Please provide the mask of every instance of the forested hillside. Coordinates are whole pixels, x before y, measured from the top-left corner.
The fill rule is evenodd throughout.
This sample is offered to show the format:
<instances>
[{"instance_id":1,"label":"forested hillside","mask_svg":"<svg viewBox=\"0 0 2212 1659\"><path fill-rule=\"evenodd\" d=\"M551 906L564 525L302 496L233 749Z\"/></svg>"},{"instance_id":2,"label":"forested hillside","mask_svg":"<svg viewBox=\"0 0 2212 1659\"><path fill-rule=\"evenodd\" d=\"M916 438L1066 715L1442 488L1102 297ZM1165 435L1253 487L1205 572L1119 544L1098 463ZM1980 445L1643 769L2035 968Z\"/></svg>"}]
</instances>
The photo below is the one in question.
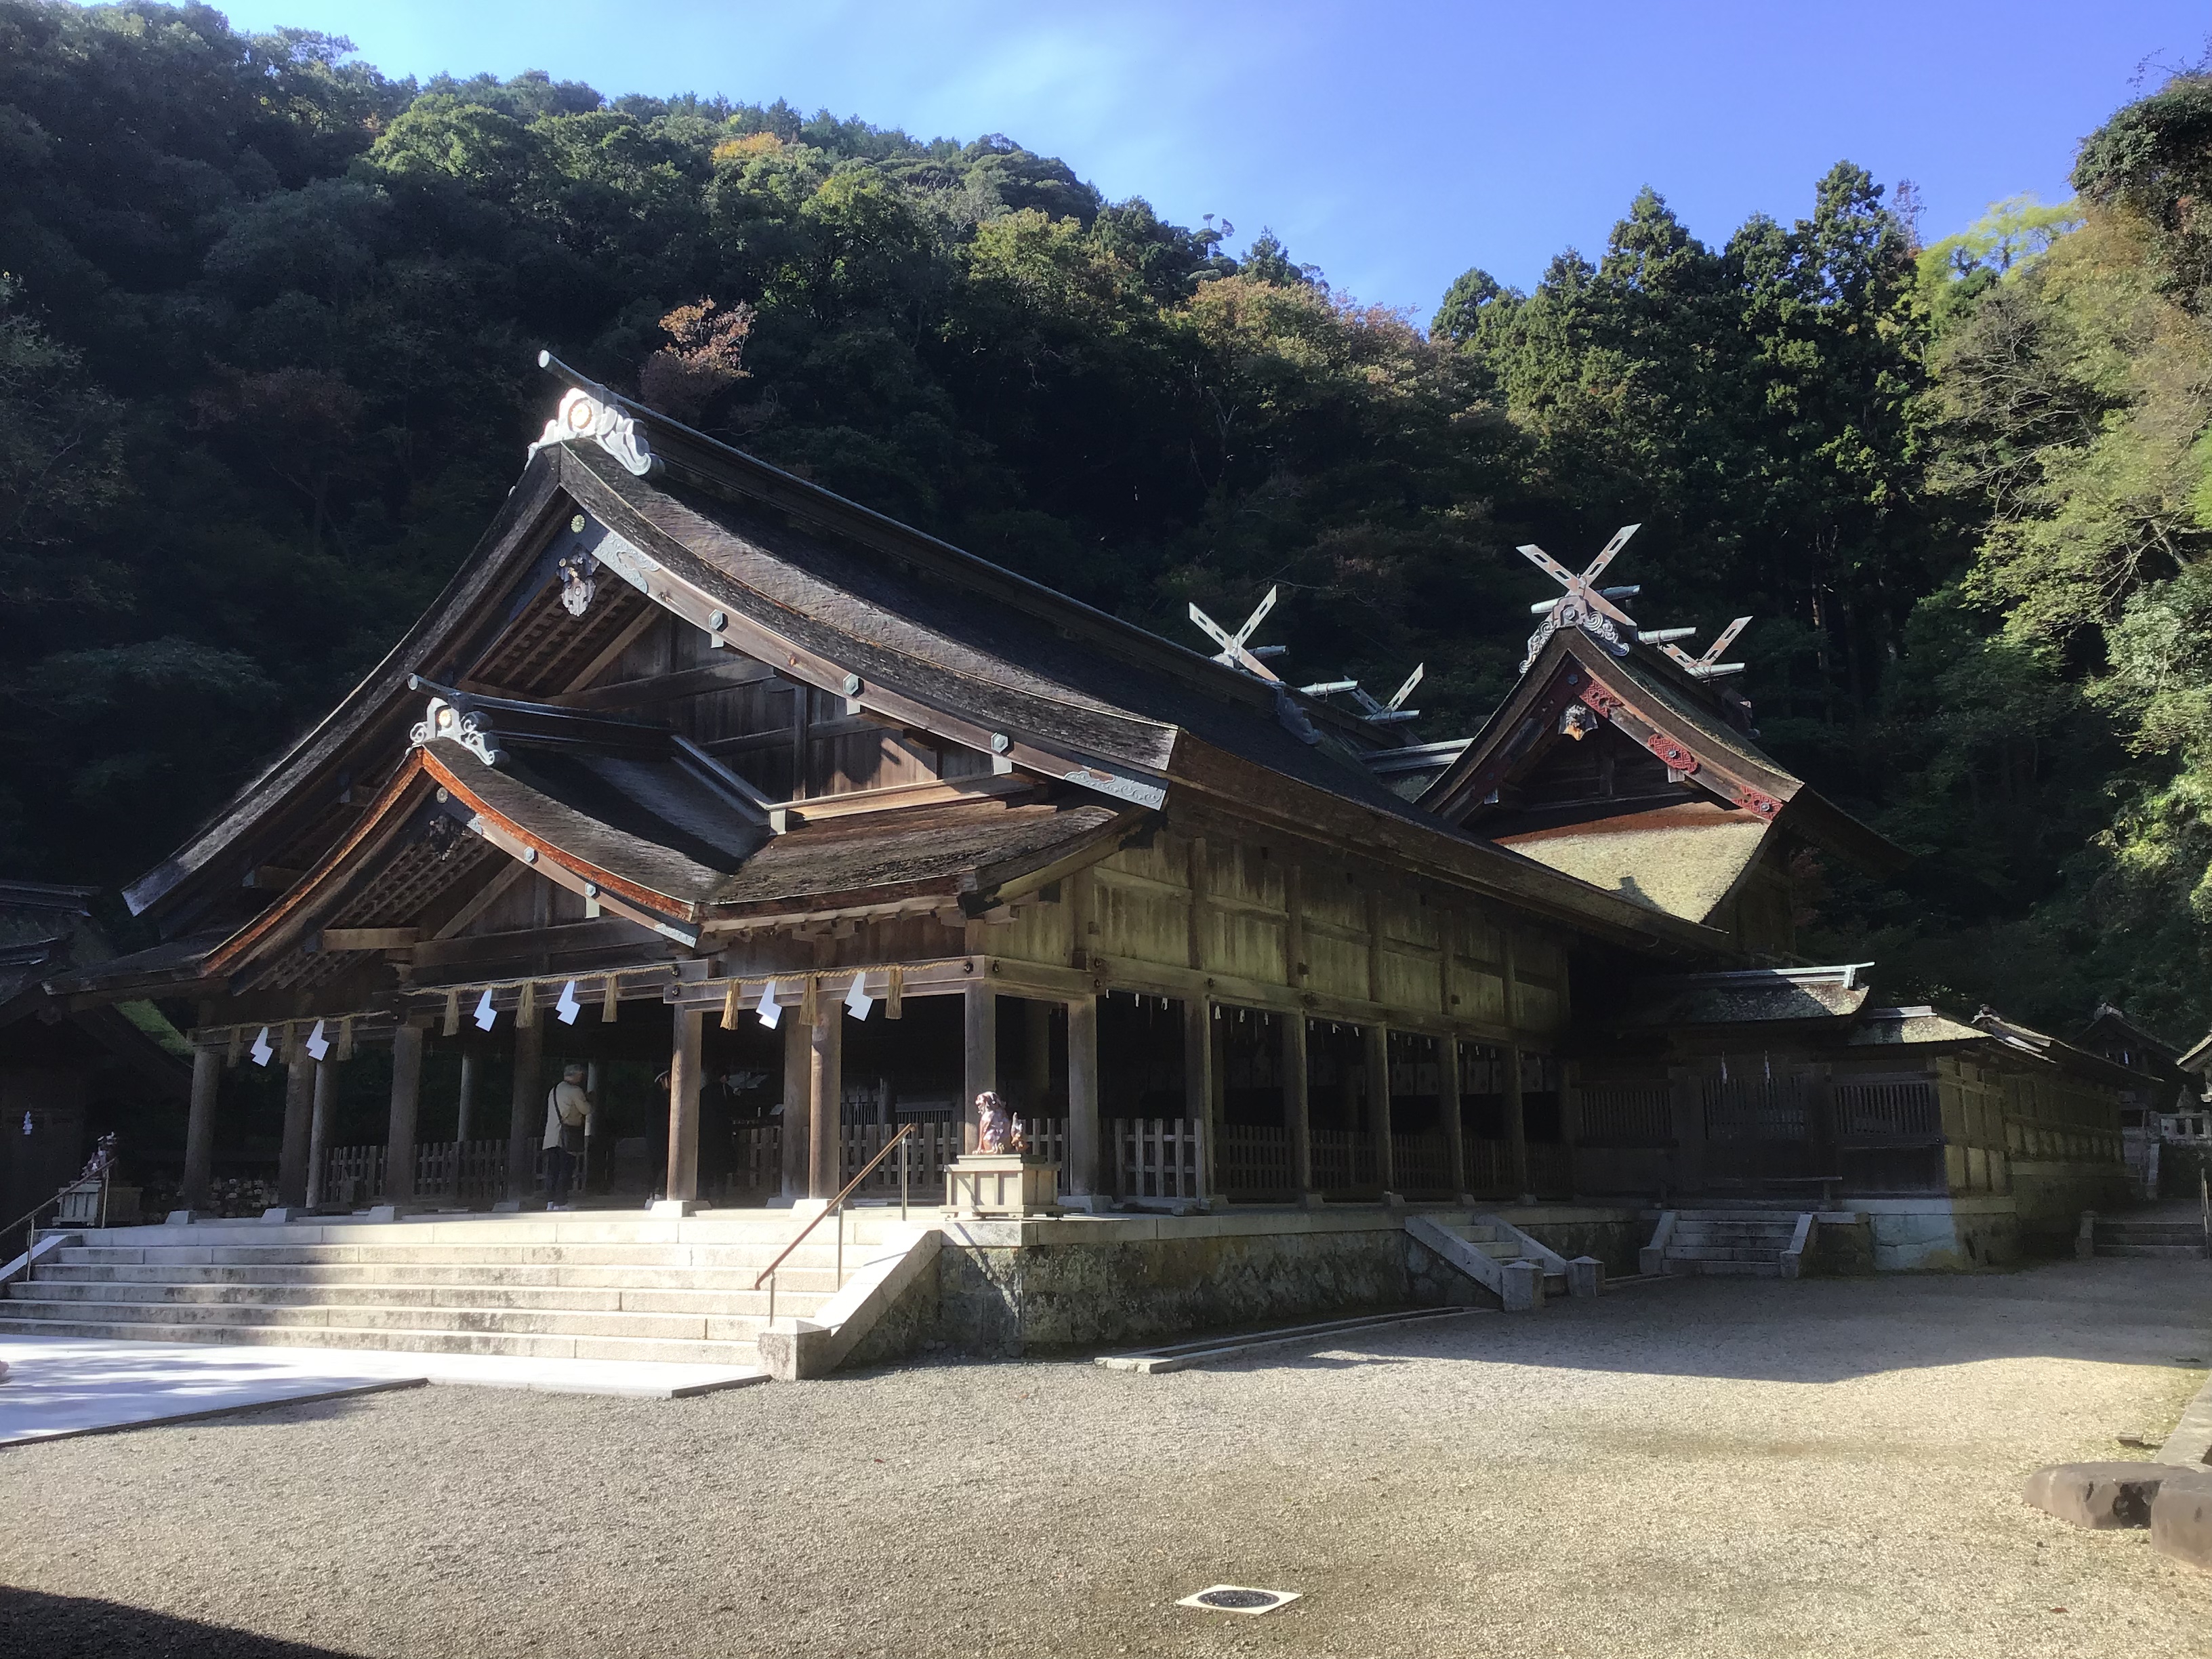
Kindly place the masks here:
<instances>
[{"instance_id":1,"label":"forested hillside","mask_svg":"<svg viewBox=\"0 0 2212 1659\"><path fill-rule=\"evenodd\" d=\"M707 97L615 96L542 77L391 82L324 36L238 36L208 8L0 2L0 871L112 884L137 872L384 652L453 569L511 483L557 389L532 366L538 347L813 479L1189 643L1186 601L1237 615L1273 582L1294 672L1393 684L1424 659L1422 738L1470 731L1510 683L1543 582L1511 550L1531 538L1577 566L1623 521L1645 526L1617 569L1648 627L1759 617L1741 650L1767 746L1921 855L1893 887L1808 867L1813 948L1880 959L1886 993L2002 1006L2063 1028L2106 995L2183 1038L2203 1027L2212 915L2212 578L2205 575L2212 236L2195 209L2212 183L2212 81L2185 76L2113 118L2081 153L2078 210L2012 205L1931 246L1885 187L1846 162L1808 186L1802 219L1749 221L1718 248L1701 245L1647 190L1593 258L1568 250L1527 295L1470 269L1426 319L1358 304L1267 234L1164 224L1141 199L1108 203L1067 165L994 135L964 143Z\"/></svg>"}]
</instances>

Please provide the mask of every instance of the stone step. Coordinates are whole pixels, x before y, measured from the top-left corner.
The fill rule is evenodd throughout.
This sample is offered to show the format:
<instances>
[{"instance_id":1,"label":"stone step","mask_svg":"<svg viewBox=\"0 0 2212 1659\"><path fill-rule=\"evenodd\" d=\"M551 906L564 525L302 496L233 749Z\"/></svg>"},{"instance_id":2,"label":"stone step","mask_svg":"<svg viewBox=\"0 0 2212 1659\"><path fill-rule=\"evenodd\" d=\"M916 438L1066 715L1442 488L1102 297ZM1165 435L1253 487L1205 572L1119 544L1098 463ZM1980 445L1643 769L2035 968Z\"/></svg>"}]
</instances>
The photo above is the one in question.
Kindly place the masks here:
<instances>
[{"instance_id":1,"label":"stone step","mask_svg":"<svg viewBox=\"0 0 2212 1659\"><path fill-rule=\"evenodd\" d=\"M1794 1227L1800 1212L1794 1211L1766 1210L1698 1209L1674 1211L1678 1225L1686 1222L1718 1222L1755 1223Z\"/></svg>"},{"instance_id":2,"label":"stone step","mask_svg":"<svg viewBox=\"0 0 2212 1659\"><path fill-rule=\"evenodd\" d=\"M1705 1260L1681 1264L1681 1270L1700 1275L1745 1276L1780 1279L1781 1263L1774 1261L1726 1261Z\"/></svg>"},{"instance_id":3,"label":"stone step","mask_svg":"<svg viewBox=\"0 0 2212 1659\"><path fill-rule=\"evenodd\" d=\"M2206 1231L2200 1223L2177 1224L2108 1223L2100 1221L2095 1224L2095 1237L2099 1242L2150 1244L2167 1243L2204 1244Z\"/></svg>"},{"instance_id":4,"label":"stone step","mask_svg":"<svg viewBox=\"0 0 2212 1659\"><path fill-rule=\"evenodd\" d=\"M1777 1261L1778 1251L1744 1246L1685 1244L1676 1242L1668 1244L1665 1254L1668 1260L1699 1261Z\"/></svg>"},{"instance_id":5,"label":"stone step","mask_svg":"<svg viewBox=\"0 0 2212 1659\"><path fill-rule=\"evenodd\" d=\"M2096 1257L2118 1259L2206 1259L2207 1251L2203 1243L2106 1243L2100 1237L2094 1247Z\"/></svg>"},{"instance_id":6,"label":"stone step","mask_svg":"<svg viewBox=\"0 0 2212 1659\"><path fill-rule=\"evenodd\" d=\"M44 1261L37 1266L40 1286L71 1282L95 1285L511 1285L517 1287L569 1287L573 1290L701 1290L704 1291L749 1291L762 1272L757 1267L489 1267L462 1263L271 1263L264 1265L207 1265L204 1263L108 1263L105 1261ZM776 1271L776 1291L822 1295L837 1289L834 1260L811 1266L811 1256L799 1255ZM844 1265L848 1273L875 1253L848 1249Z\"/></svg>"},{"instance_id":7,"label":"stone step","mask_svg":"<svg viewBox=\"0 0 2212 1659\"><path fill-rule=\"evenodd\" d=\"M751 1340L690 1340L585 1335L523 1335L498 1333L330 1326L274 1327L116 1322L73 1318L39 1319L0 1316L0 1334L41 1339L88 1338L149 1342L196 1342L243 1346L280 1346L456 1354L489 1354L534 1358L573 1358L757 1366L760 1357ZM13 1314L3 1304L0 1314Z\"/></svg>"},{"instance_id":8,"label":"stone step","mask_svg":"<svg viewBox=\"0 0 2212 1659\"><path fill-rule=\"evenodd\" d=\"M363 1243L301 1243L292 1238L229 1243L182 1243L173 1245L61 1245L64 1260L179 1263L251 1263L254 1261L468 1261L476 1263L612 1265L617 1267L738 1267L775 1260L791 1239L763 1239L741 1243L654 1243L651 1241L597 1241L592 1243L398 1243L379 1239ZM836 1236L824 1225L798 1248L807 1255L828 1255L836 1249ZM877 1239L856 1239L848 1231L844 1249L872 1248Z\"/></svg>"},{"instance_id":9,"label":"stone step","mask_svg":"<svg viewBox=\"0 0 2212 1659\"><path fill-rule=\"evenodd\" d=\"M484 1248L557 1243L639 1243L696 1245L781 1243L799 1233L807 1220L787 1211L751 1212L740 1219L735 1212L680 1221L626 1214L604 1220L577 1212L534 1219L453 1217L383 1224L345 1219L274 1224L251 1218L174 1227L156 1224L126 1228L74 1229L88 1245L132 1248L198 1247L289 1242L303 1244L441 1244ZM848 1208L844 1219L848 1237L876 1236L901 1224L895 1206ZM915 1218L927 1222L938 1212L917 1207Z\"/></svg>"},{"instance_id":10,"label":"stone step","mask_svg":"<svg viewBox=\"0 0 2212 1659\"><path fill-rule=\"evenodd\" d=\"M245 1306L263 1308L370 1306L389 1308L500 1309L571 1312L691 1314L703 1316L766 1316L770 1300L767 1291L675 1289L592 1288L501 1285L426 1285L365 1283L332 1285L64 1281L43 1276L33 1283L9 1285L8 1300L100 1304L112 1303ZM777 1312L803 1318L829 1297L830 1288L803 1292L780 1283L776 1297Z\"/></svg>"},{"instance_id":11,"label":"stone step","mask_svg":"<svg viewBox=\"0 0 2212 1659\"><path fill-rule=\"evenodd\" d=\"M0 1304L0 1316L20 1322L96 1321L122 1328L209 1326L286 1332L318 1328L483 1334L514 1336L700 1341L750 1341L766 1322L764 1316L714 1315L356 1305L269 1306L254 1304L162 1302L74 1302L25 1296Z\"/></svg>"}]
</instances>

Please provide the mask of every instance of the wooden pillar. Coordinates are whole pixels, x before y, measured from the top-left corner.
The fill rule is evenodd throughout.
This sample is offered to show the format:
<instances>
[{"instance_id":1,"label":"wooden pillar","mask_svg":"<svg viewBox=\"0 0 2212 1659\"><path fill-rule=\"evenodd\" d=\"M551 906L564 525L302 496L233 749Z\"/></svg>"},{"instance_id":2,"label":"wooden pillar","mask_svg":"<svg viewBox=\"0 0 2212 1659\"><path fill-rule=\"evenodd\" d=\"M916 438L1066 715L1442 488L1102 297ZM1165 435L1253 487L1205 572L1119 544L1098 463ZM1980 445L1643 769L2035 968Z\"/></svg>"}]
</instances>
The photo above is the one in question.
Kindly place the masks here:
<instances>
[{"instance_id":1,"label":"wooden pillar","mask_svg":"<svg viewBox=\"0 0 2212 1659\"><path fill-rule=\"evenodd\" d=\"M1452 1174L1453 1192L1458 1196L1467 1196L1470 1190L1467 1176L1459 1039L1448 1035L1437 1040L1439 1088L1439 1110L1443 1122L1448 1164Z\"/></svg>"},{"instance_id":2,"label":"wooden pillar","mask_svg":"<svg viewBox=\"0 0 2212 1659\"><path fill-rule=\"evenodd\" d=\"M1288 1133L1292 1188L1303 1197L1315 1192L1312 1162L1307 1018L1302 1009L1280 1014L1281 1073L1285 1121Z\"/></svg>"},{"instance_id":3,"label":"wooden pillar","mask_svg":"<svg viewBox=\"0 0 2212 1659\"><path fill-rule=\"evenodd\" d=\"M1554 1059L1559 1070L1558 1087L1559 1102L1560 1136L1567 1173L1567 1196L1572 1197L1580 1192L1577 1146L1581 1127L1580 1110L1579 1063L1562 1059Z\"/></svg>"},{"instance_id":4,"label":"wooden pillar","mask_svg":"<svg viewBox=\"0 0 2212 1659\"><path fill-rule=\"evenodd\" d=\"M315 1062L301 1048L295 1048L287 1058L283 1126L278 1164L277 1202L285 1206L305 1206L307 1197Z\"/></svg>"},{"instance_id":5,"label":"wooden pillar","mask_svg":"<svg viewBox=\"0 0 2212 1659\"><path fill-rule=\"evenodd\" d=\"M781 1198L793 1201L804 1195L809 1184L811 1115L809 1105L811 1062L811 1028L798 1018L796 1008L787 1010L781 1019L784 1060L783 1109L780 1150Z\"/></svg>"},{"instance_id":6,"label":"wooden pillar","mask_svg":"<svg viewBox=\"0 0 2212 1659\"><path fill-rule=\"evenodd\" d=\"M1213 1119L1215 1054L1212 1001L1202 995L1184 999L1185 1120L1197 1126L1200 1139L1198 1183L1199 1195L1210 1198L1216 1191L1214 1174L1216 1129Z\"/></svg>"},{"instance_id":7,"label":"wooden pillar","mask_svg":"<svg viewBox=\"0 0 2212 1659\"><path fill-rule=\"evenodd\" d=\"M979 1127L975 1099L979 1093L997 1091L997 1047L998 997L994 988L985 982L970 981L964 990L964 1050L963 1151L975 1151Z\"/></svg>"},{"instance_id":8,"label":"wooden pillar","mask_svg":"<svg viewBox=\"0 0 2212 1659\"><path fill-rule=\"evenodd\" d=\"M188 1212L206 1203L210 1184L215 1116L224 1054L221 1048L204 1042L194 1052L183 1179L179 1194L179 1208Z\"/></svg>"},{"instance_id":9,"label":"wooden pillar","mask_svg":"<svg viewBox=\"0 0 2212 1659\"><path fill-rule=\"evenodd\" d=\"M1098 1085L1098 1006L1096 995L1073 1000L1066 1005L1068 1109L1066 1145L1070 1196L1081 1199L1101 1193L1100 1133Z\"/></svg>"},{"instance_id":10,"label":"wooden pillar","mask_svg":"<svg viewBox=\"0 0 2212 1659\"><path fill-rule=\"evenodd\" d=\"M670 1089L665 1200L673 1204L689 1205L696 1201L697 1192L700 1093L702 1079L702 1052L705 1012L678 1006L674 1009Z\"/></svg>"},{"instance_id":11,"label":"wooden pillar","mask_svg":"<svg viewBox=\"0 0 2212 1659\"><path fill-rule=\"evenodd\" d=\"M584 1126L585 1148L580 1169L576 1174L575 1188L579 1195L589 1192L595 1164L603 1161L600 1145L601 1121L599 1114L601 1100L603 1070L599 1060L587 1061L586 1086L587 1099L586 1119Z\"/></svg>"},{"instance_id":12,"label":"wooden pillar","mask_svg":"<svg viewBox=\"0 0 2212 1659\"><path fill-rule=\"evenodd\" d=\"M514 1065L507 1164L506 1197L509 1205L528 1203L534 1190L536 1158L543 1137L545 1102L542 1083L543 1052L543 1024L535 1021L526 1026L518 1024L514 1033Z\"/></svg>"},{"instance_id":13,"label":"wooden pillar","mask_svg":"<svg viewBox=\"0 0 2212 1659\"><path fill-rule=\"evenodd\" d=\"M1531 1200L1522 1080L1522 1054L1518 1043L1506 1045L1503 1051L1505 1127L1508 1139L1509 1185L1523 1203Z\"/></svg>"},{"instance_id":14,"label":"wooden pillar","mask_svg":"<svg viewBox=\"0 0 2212 1659\"><path fill-rule=\"evenodd\" d=\"M1370 1126L1375 1146L1375 1164L1380 1185L1386 1194L1395 1192L1395 1150L1393 1146L1389 1057L1389 1027L1376 1021L1363 1029Z\"/></svg>"},{"instance_id":15,"label":"wooden pillar","mask_svg":"<svg viewBox=\"0 0 2212 1659\"><path fill-rule=\"evenodd\" d=\"M473 1050L464 1050L461 1056L457 1118L456 1140L465 1143L475 1138L477 1099L481 1077L481 1060Z\"/></svg>"},{"instance_id":16,"label":"wooden pillar","mask_svg":"<svg viewBox=\"0 0 2212 1659\"><path fill-rule=\"evenodd\" d=\"M1022 1005L1024 1012L1024 1097L1019 1105L1024 1117L1043 1118L1051 1088L1051 1004L1039 1000L1025 1000Z\"/></svg>"},{"instance_id":17,"label":"wooden pillar","mask_svg":"<svg viewBox=\"0 0 2212 1659\"><path fill-rule=\"evenodd\" d=\"M309 1142L306 1204L312 1209L321 1206L326 1200L326 1165L340 1062L333 1056L316 1064Z\"/></svg>"},{"instance_id":18,"label":"wooden pillar","mask_svg":"<svg viewBox=\"0 0 2212 1659\"><path fill-rule=\"evenodd\" d=\"M423 1029L403 1021L394 1030L384 1193L385 1202L397 1204L410 1201L415 1197L415 1153L424 1039Z\"/></svg>"},{"instance_id":19,"label":"wooden pillar","mask_svg":"<svg viewBox=\"0 0 2212 1659\"><path fill-rule=\"evenodd\" d=\"M834 1196L842 1183L842 1009L837 1000L825 994L822 998L821 1018L811 1030L809 1048L809 1097L810 1141L808 1197L823 1201Z\"/></svg>"}]
</instances>

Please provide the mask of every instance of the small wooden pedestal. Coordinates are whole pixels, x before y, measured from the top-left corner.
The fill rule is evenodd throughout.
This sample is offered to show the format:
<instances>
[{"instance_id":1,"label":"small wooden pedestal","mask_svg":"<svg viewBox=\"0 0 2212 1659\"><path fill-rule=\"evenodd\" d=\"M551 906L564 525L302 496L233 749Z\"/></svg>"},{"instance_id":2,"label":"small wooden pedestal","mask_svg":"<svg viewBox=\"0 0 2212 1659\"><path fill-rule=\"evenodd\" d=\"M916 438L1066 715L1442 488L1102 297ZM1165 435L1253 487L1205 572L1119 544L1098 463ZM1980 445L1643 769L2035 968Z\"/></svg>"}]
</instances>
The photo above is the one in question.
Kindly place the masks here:
<instances>
[{"instance_id":1,"label":"small wooden pedestal","mask_svg":"<svg viewBox=\"0 0 2212 1659\"><path fill-rule=\"evenodd\" d=\"M1018 1215L1056 1213L1058 1164L1014 1153L965 1153L946 1167L946 1208L967 1215Z\"/></svg>"}]
</instances>

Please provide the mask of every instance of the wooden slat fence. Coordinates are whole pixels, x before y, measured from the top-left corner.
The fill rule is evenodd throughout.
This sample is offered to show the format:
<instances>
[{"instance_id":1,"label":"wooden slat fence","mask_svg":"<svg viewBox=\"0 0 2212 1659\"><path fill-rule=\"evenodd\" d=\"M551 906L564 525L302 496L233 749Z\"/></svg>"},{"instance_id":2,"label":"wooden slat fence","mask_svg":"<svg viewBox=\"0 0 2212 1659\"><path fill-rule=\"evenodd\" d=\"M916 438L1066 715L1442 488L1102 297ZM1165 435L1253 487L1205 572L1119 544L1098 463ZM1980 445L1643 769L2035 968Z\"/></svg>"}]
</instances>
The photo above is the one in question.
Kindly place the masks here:
<instances>
[{"instance_id":1,"label":"wooden slat fence","mask_svg":"<svg viewBox=\"0 0 2212 1659\"><path fill-rule=\"evenodd\" d=\"M329 1148L325 1154L325 1178L320 1189L326 1204L345 1207L366 1206L382 1194L386 1146L375 1145Z\"/></svg>"},{"instance_id":2,"label":"wooden slat fence","mask_svg":"<svg viewBox=\"0 0 2212 1659\"><path fill-rule=\"evenodd\" d=\"M732 1193L763 1196L779 1192L781 1183L782 1126L777 1121L757 1121L736 1125L732 1133L732 1165L728 1183Z\"/></svg>"},{"instance_id":3,"label":"wooden slat fence","mask_svg":"<svg viewBox=\"0 0 2212 1659\"><path fill-rule=\"evenodd\" d=\"M1509 1142L1469 1137L1465 1142L1467 1192L1483 1196L1512 1196L1514 1183L1511 1170L1510 1146Z\"/></svg>"},{"instance_id":4,"label":"wooden slat fence","mask_svg":"<svg viewBox=\"0 0 2212 1659\"><path fill-rule=\"evenodd\" d=\"M459 1204L489 1205L504 1194L507 1143L499 1139L481 1139L465 1142L418 1144L416 1152L416 1193L418 1199L448 1200ZM542 1172L542 1149L538 1160Z\"/></svg>"},{"instance_id":5,"label":"wooden slat fence","mask_svg":"<svg viewBox=\"0 0 2212 1659\"><path fill-rule=\"evenodd\" d=\"M1837 1083L1834 1089L1838 1133L1844 1138L1893 1140L1940 1139L1942 1133L1939 1101L1935 1082L1925 1078L1865 1078Z\"/></svg>"},{"instance_id":6,"label":"wooden slat fence","mask_svg":"<svg viewBox=\"0 0 2212 1659\"><path fill-rule=\"evenodd\" d=\"M1724 1079L1717 1075L1700 1079L1707 1140L1716 1142L1798 1142L1808 1139L1804 1078L1792 1073L1770 1078L1760 1073L1747 1076L1739 1073Z\"/></svg>"},{"instance_id":7,"label":"wooden slat fence","mask_svg":"<svg viewBox=\"0 0 2212 1659\"><path fill-rule=\"evenodd\" d=\"M1121 1196L1138 1198L1195 1198L1201 1195L1202 1147L1200 1125L1183 1119L1111 1119L1110 1141L1115 1149Z\"/></svg>"},{"instance_id":8,"label":"wooden slat fence","mask_svg":"<svg viewBox=\"0 0 2212 1659\"><path fill-rule=\"evenodd\" d=\"M1278 1194L1289 1192L1292 1182L1289 1132L1281 1127L1260 1125L1223 1125L1218 1134L1216 1181L1224 1193Z\"/></svg>"},{"instance_id":9,"label":"wooden slat fence","mask_svg":"<svg viewBox=\"0 0 2212 1659\"><path fill-rule=\"evenodd\" d=\"M1671 1145L1674 1140L1672 1086L1666 1079L1586 1082L1580 1090L1578 1141L1587 1146L1653 1146Z\"/></svg>"},{"instance_id":10,"label":"wooden slat fence","mask_svg":"<svg viewBox=\"0 0 2212 1659\"><path fill-rule=\"evenodd\" d=\"M1324 1192L1351 1190L1376 1184L1377 1178L1373 1137L1364 1132L1315 1128L1311 1132L1314 1177L1316 1187Z\"/></svg>"},{"instance_id":11,"label":"wooden slat fence","mask_svg":"<svg viewBox=\"0 0 2212 1659\"><path fill-rule=\"evenodd\" d=\"M1393 1134L1393 1177L1400 1192L1450 1193L1457 1191L1457 1182L1449 1166L1448 1146L1442 1133Z\"/></svg>"}]
</instances>

